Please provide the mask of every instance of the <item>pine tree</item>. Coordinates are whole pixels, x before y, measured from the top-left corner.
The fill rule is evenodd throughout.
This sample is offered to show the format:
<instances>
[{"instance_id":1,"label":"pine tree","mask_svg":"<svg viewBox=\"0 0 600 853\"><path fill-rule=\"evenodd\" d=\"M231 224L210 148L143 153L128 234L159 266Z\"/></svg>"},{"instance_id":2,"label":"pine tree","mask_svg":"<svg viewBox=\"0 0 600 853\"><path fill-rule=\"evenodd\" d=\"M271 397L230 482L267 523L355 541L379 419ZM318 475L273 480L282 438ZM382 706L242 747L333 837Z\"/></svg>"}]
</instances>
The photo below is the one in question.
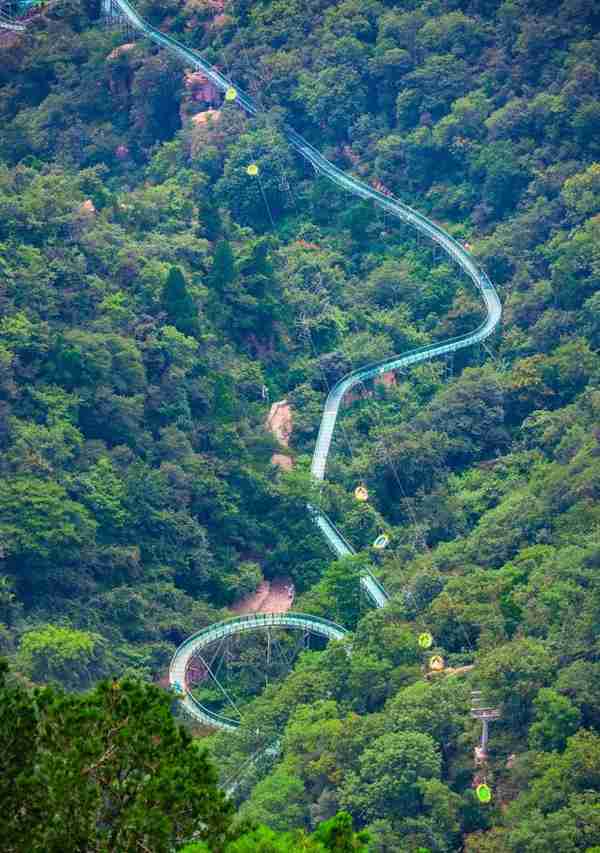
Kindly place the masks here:
<instances>
[{"instance_id":1,"label":"pine tree","mask_svg":"<svg viewBox=\"0 0 600 853\"><path fill-rule=\"evenodd\" d=\"M209 278L209 287L217 293L222 294L226 289L235 280L235 269L233 253L230 244L227 240L220 240L216 247L213 260L213 264Z\"/></svg>"},{"instance_id":2,"label":"pine tree","mask_svg":"<svg viewBox=\"0 0 600 853\"><path fill-rule=\"evenodd\" d=\"M162 297L162 305L167 314L170 323L184 334L192 336L199 336L199 325L196 306L188 291L184 275L179 267L171 267L163 288Z\"/></svg>"},{"instance_id":3,"label":"pine tree","mask_svg":"<svg viewBox=\"0 0 600 853\"><path fill-rule=\"evenodd\" d=\"M218 206L210 198L206 198L199 204L200 232L199 236L205 237L208 241L214 241L218 239L222 231L222 224Z\"/></svg>"},{"instance_id":4,"label":"pine tree","mask_svg":"<svg viewBox=\"0 0 600 853\"><path fill-rule=\"evenodd\" d=\"M192 837L210 842L210 851L222 851L231 833L234 808L217 785L217 775L205 753L194 744L190 735L175 723L171 713L171 697L155 686L129 680L111 683L103 682L87 694L65 694L50 687L30 694L19 685L7 685L6 666L0 660L0 807L3 818L0 824L0 849L20 853L75 853L82 850L168 853Z\"/></svg>"}]
</instances>

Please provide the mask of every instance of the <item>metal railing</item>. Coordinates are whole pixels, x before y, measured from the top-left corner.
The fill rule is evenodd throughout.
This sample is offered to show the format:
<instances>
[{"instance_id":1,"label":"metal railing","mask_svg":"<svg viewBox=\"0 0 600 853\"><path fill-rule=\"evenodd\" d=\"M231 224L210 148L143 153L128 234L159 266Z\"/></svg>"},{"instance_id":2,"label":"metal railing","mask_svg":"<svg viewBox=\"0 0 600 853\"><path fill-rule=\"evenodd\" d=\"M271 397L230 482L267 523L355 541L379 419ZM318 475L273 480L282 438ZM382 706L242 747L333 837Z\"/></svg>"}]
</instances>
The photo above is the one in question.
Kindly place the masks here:
<instances>
[{"instance_id":1,"label":"metal railing","mask_svg":"<svg viewBox=\"0 0 600 853\"><path fill-rule=\"evenodd\" d=\"M187 638L174 653L169 668L169 678L171 687L186 694L179 699L185 710L198 722L226 730L236 730L240 721L212 711L196 699L187 689L186 678L187 670L193 658L216 641L228 636L236 636L241 633L277 627L305 630L331 640L341 640L349 634L346 628L325 618L297 612L278 613L250 614L229 619L204 628Z\"/></svg>"}]
</instances>

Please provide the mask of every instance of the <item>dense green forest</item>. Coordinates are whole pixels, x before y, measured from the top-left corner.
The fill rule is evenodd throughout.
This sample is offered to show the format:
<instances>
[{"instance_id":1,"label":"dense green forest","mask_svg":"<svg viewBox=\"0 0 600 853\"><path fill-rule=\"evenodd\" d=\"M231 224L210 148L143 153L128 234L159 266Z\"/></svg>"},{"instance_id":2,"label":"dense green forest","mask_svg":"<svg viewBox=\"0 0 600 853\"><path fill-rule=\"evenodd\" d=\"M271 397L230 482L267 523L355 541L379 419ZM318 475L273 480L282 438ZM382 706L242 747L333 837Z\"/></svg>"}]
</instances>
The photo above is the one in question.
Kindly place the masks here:
<instances>
[{"instance_id":1,"label":"dense green forest","mask_svg":"<svg viewBox=\"0 0 600 853\"><path fill-rule=\"evenodd\" d=\"M30 692L6 678L7 663L0 660L0 802L3 818L0 828L0 843L3 853L74 853L84 851L102 853L148 851L155 853L276 853L366 853L366 833L353 833L351 816L344 812L321 824L310 836L299 829L278 833L265 826L237 819L233 804L218 787L216 771L188 733L173 721L168 694L156 687L132 681L101 682L92 692L66 694L50 687Z\"/></svg>"},{"instance_id":2,"label":"dense green forest","mask_svg":"<svg viewBox=\"0 0 600 853\"><path fill-rule=\"evenodd\" d=\"M95 0L65 0L0 44L0 648L21 691L50 681L80 692L107 675L155 681L184 637L229 613L227 607L266 577L289 575L300 594L297 609L328 617L353 630L351 656L340 642L302 656L292 675L248 704L239 732L205 739L223 779L245 766L234 795L242 817L279 831L310 830L342 809L370 834L369 853L428 850L443 853L598 853L600 841L600 12L593 0L340 0L140 1L136 8L151 22L195 48L257 97L264 111L250 120L166 54L121 28L103 25ZM394 193L466 242L501 292L503 327L487 344L363 389L344 407L321 501L360 554L334 562L305 510L314 498L308 468L327 388L350 369L391 354L471 330L483 315L478 297L457 268L411 231L317 178L290 150L280 128L288 121L340 167ZM292 472L270 463L278 445L264 427L269 401L286 398L293 407ZM469 714L471 690L480 689L503 713L492 725L488 764L474 766L480 726ZM366 560L392 594L390 606L375 612L361 599L358 577ZM416 637L430 631L436 654L465 674L430 676ZM477 804L472 784L484 775L494 794L490 805ZM358 504L352 495L358 482L367 487L371 500ZM385 531L390 547L376 555L370 544ZM256 162L260 181L246 172Z\"/></svg>"}]
</instances>

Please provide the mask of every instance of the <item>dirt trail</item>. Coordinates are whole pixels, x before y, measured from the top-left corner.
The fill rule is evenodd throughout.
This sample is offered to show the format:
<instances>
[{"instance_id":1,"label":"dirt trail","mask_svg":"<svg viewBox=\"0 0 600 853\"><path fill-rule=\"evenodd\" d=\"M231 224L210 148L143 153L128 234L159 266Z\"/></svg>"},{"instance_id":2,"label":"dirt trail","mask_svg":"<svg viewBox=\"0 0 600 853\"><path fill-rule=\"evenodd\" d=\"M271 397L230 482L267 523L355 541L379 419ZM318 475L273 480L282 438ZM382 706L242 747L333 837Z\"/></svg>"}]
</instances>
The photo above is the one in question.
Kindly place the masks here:
<instances>
[{"instance_id":1,"label":"dirt trail","mask_svg":"<svg viewBox=\"0 0 600 853\"><path fill-rule=\"evenodd\" d=\"M264 601L263 601L259 612L278 613L283 613L289 610L292 606L294 598L294 585L289 577L274 578L271 582L269 593Z\"/></svg>"},{"instance_id":2,"label":"dirt trail","mask_svg":"<svg viewBox=\"0 0 600 853\"><path fill-rule=\"evenodd\" d=\"M294 587L290 577L278 577L270 581L265 580L260 585L256 592L236 602L230 609L237 615L244 615L250 613L283 613L291 608L294 598Z\"/></svg>"},{"instance_id":3,"label":"dirt trail","mask_svg":"<svg viewBox=\"0 0 600 853\"><path fill-rule=\"evenodd\" d=\"M285 454L277 453L273 453L271 459L271 463L276 466L277 466L284 470L288 471L293 469L293 460L289 455Z\"/></svg>"},{"instance_id":4,"label":"dirt trail","mask_svg":"<svg viewBox=\"0 0 600 853\"><path fill-rule=\"evenodd\" d=\"M236 615L243 615L247 613L257 612L261 611L261 607L264 601L267 597L269 593L270 585L269 581L263 580L255 592L236 601L230 608Z\"/></svg>"}]
</instances>

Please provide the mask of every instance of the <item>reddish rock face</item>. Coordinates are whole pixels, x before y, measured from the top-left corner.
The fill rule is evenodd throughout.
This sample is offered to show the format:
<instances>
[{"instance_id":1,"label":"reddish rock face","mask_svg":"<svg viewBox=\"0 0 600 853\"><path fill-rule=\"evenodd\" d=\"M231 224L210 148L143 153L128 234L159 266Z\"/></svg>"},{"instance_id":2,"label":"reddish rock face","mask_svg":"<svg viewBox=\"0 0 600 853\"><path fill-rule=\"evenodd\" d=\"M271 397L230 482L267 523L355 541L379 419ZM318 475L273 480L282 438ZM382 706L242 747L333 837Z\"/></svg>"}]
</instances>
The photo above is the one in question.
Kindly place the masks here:
<instances>
[{"instance_id":1,"label":"reddish rock face","mask_svg":"<svg viewBox=\"0 0 600 853\"><path fill-rule=\"evenodd\" d=\"M296 240L296 244L302 248L312 250L319 250L320 247L316 244L308 242L302 239Z\"/></svg>"},{"instance_id":2,"label":"reddish rock face","mask_svg":"<svg viewBox=\"0 0 600 853\"><path fill-rule=\"evenodd\" d=\"M79 211L82 214L92 216L96 213L96 209L91 199L88 199L81 204Z\"/></svg>"},{"instance_id":3,"label":"reddish rock face","mask_svg":"<svg viewBox=\"0 0 600 853\"><path fill-rule=\"evenodd\" d=\"M204 124L210 121L218 121L220 117L220 111L213 109L209 109L196 114L192 118L192 122L196 125Z\"/></svg>"},{"instance_id":4,"label":"reddish rock face","mask_svg":"<svg viewBox=\"0 0 600 853\"><path fill-rule=\"evenodd\" d=\"M266 423L267 429L271 432L281 445L288 446L293 427L293 421L291 408L286 399L272 404ZM293 460L289 455L281 453L274 453L271 458L271 463L283 470L291 470L293 467Z\"/></svg>"},{"instance_id":5,"label":"reddish rock face","mask_svg":"<svg viewBox=\"0 0 600 853\"><path fill-rule=\"evenodd\" d=\"M397 382L395 374L393 371L391 371L384 373L374 379L376 384L381 384L386 387L390 387L395 386Z\"/></svg>"},{"instance_id":6,"label":"reddish rock face","mask_svg":"<svg viewBox=\"0 0 600 853\"><path fill-rule=\"evenodd\" d=\"M238 615L250 613L284 613L292 607L295 593L294 585L290 577L276 577L270 581L266 580L262 582L254 593L236 602L230 609Z\"/></svg>"},{"instance_id":7,"label":"reddish rock face","mask_svg":"<svg viewBox=\"0 0 600 853\"><path fill-rule=\"evenodd\" d=\"M287 447L289 443L289 439L292 433L293 423L291 408L286 399L272 404L267 420L267 427L281 444Z\"/></svg>"},{"instance_id":8,"label":"reddish rock face","mask_svg":"<svg viewBox=\"0 0 600 853\"><path fill-rule=\"evenodd\" d=\"M135 47L135 43L126 43L117 47L108 55L107 60L109 61L114 60L118 58L122 55L129 52Z\"/></svg>"},{"instance_id":9,"label":"reddish rock face","mask_svg":"<svg viewBox=\"0 0 600 853\"><path fill-rule=\"evenodd\" d=\"M293 461L291 457L285 454L278 453L274 453L271 458L271 464L272 464L284 470L288 471L293 469Z\"/></svg>"},{"instance_id":10,"label":"reddish rock face","mask_svg":"<svg viewBox=\"0 0 600 853\"><path fill-rule=\"evenodd\" d=\"M221 28L233 20L230 15L224 14L217 14L214 18L212 22L211 26L216 29Z\"/></svg>"},{"instance_id":11,"label":"reddish rock face","mask_svg":"<svg viewBox=\"0 0 600 853\"><path fill-rule=\"evenodd\" d=\"M374 179L370 182L374 189L386 196L393 196L392 192L378 179Z\"/></svg>"},{"instance_id":12,"label":"reddish rock face","mask_svg":"<svg viewBox=\"0 0 600 853\"><path fill-rule=\"evenodd\" d=\"M186 73L185 82L185 86L192 101L197 102L211 103L216 103L220 101L220 93L216 86L201 72Z\"/></svg>"}]
</instances>

